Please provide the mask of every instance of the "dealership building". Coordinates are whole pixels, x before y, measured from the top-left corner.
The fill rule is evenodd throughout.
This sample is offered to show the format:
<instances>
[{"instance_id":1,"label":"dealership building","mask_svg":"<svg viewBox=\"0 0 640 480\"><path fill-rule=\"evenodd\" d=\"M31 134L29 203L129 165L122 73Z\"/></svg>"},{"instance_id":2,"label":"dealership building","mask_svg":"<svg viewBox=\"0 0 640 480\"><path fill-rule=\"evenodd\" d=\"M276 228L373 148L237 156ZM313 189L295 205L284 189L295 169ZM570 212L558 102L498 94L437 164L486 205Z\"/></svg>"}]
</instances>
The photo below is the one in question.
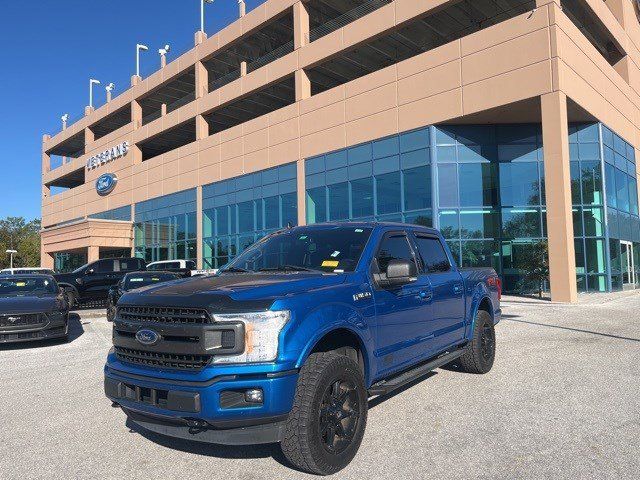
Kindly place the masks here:
<instances>
[{"instance_id":1,"label":"dealership building","mask_svg":"<svg viewBox=\"0 0 640 480\"><path fill-rule=\"evenodd\" d=\"M137 255L147 260L194 259L201 268L218 268L264 235L283 227L329 221L370 220L416 223L440 228L462 267L493 266L503 278L505 290L519 292L538 288L532 272L547 247L552 300L574 302L579 291L600 292L640 288L640 228L636 154L640 141L640 18L633 0L269 0L247 13L241 1L239 19L214 35L196 34L193 48L145 78L134 76L129 89L54 134L42 137L42 265L64 271L97 258Z\"/></svg>"}]
</instances>

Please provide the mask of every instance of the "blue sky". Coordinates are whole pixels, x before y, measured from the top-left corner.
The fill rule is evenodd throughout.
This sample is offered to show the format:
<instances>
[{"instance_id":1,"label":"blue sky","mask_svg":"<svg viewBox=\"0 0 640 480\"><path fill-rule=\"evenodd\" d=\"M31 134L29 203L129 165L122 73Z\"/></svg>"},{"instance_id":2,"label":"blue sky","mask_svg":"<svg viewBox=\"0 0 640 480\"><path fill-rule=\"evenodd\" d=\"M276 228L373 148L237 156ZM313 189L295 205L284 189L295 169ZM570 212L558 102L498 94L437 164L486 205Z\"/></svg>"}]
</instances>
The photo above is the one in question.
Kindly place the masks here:
<instances>
[{"instance_id":1,"label":"blue sky","mask_svg":"<svg viewBox=\"0 0 640 480\"><path fill-rule=\"evenodd\" d=\"M135 70L135 45L142 42L151 48L142 58L141 71L151 72L160 65L157 50L167 43L171 45L169 60L193 46L194 33L200 28L200 0L55 0L21 1L6 0L0 2L0 187L0 219L9 216L23 216L29 220L40 217L41 140L43 134L59 129L61 115L69 112L71 119L81 114L88 103L88 78L100 79L104 85L113 81L116 85L116 94L125 90ZM237 0L215 0L214 5L206 5L206 31L210 35L237 18ZM95 105L104 103L106 94L102 85L94 90ZM246 0L248 11L265 0Z\"/></svg>"}]
</instances>

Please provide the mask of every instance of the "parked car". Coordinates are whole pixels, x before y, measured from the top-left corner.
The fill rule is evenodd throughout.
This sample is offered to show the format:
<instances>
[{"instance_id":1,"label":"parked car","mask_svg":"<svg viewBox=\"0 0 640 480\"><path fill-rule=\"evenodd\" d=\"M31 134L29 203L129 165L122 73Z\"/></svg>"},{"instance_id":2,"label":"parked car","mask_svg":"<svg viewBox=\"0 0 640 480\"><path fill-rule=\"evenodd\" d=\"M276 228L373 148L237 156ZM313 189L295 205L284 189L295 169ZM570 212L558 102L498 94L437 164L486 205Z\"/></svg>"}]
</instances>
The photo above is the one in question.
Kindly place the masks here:
<instances>
[{"instance_id":1,"label":"parked car","mask_svg":"<svg viewBox=\"0 0 640 480\"><path fill-rule=\"evenodd\" d=\"M159 272L143 271L137 272L127 273L122 280L115 285L110 287L106 304L107 316L107 321L113 321L115 316L116 306L119 299L124 293L135 289L179 279L183 277L177 273L169 272Z\"/></svg>"},{"instance_id":2,"label":"parked car","mask_svg":"<svg viewBox=\"0 0 640 480\"><path fill-rule=\"evenodd\" d=\"M193 272L197 271L197 266L195 262L191 260L168 260L166 261L158 261L147 264L147 270L152 271L162 271L178 273L181 277L188 277L192 276Z\"/></svg>"},{"instance_id":3,"label":"parked car","mask_svg":"<svg viewBox=\"0 0 640 480\"><path fill-rule=\"evenodd\" d=\"M19 268L9 268L0 270L0 276L13 275L36 274L53 275L54 271L45 268L35 267L23 267Z\"/></svg>"},{"instance_id":4,"label":"parked car","mask_svg":"<svg viewBox=\"0 0 640 480\"><path fill-rule=\"evenodd\" d=\"M68 339L68 326L69 308L63 293L52 276L40 274L22 275L16 274L0 278L0 343L18 342L58 338Z\"/></svg>"},{"instance_id":5,"label":"parked car","mask_svg":"<svg viewBox=\"0 0 640 480\"><path fill-rule=\"evenodd\" d=\"M58 274L54 275L59 285L63 288L70 306L80 303L91 301L106 301L108 294L109 288L117 283L129 272L146 270L146 265L143 259L137 258L116 258L114 259L103 259L92 262L81 267L70 273Z\"/></svg>"},{"instance_id":6,"label":"parked car","mask_svg":"<svg viewBox=\"0 0 640 480\"><path fill-rule=\"evenodd\" d=\"M369 397L386 394L421 377L434 369L456 361L463 371L479 374L491 371L496 347L494 325L500 320L501 283L493 268L458 269L442 235L435 230L414 225L382 223L337 223L290 228L271 235L248 248L213 277L194 278L126 293L119 301L113 328L113 346L105 365L105 394L120 406L132 422L145 429L165 435L204 442L235 445L280 442L284 454L298 469L317 474L333 474L347 465L356 454L364 435Z\"/></svg>"}]
</instances>

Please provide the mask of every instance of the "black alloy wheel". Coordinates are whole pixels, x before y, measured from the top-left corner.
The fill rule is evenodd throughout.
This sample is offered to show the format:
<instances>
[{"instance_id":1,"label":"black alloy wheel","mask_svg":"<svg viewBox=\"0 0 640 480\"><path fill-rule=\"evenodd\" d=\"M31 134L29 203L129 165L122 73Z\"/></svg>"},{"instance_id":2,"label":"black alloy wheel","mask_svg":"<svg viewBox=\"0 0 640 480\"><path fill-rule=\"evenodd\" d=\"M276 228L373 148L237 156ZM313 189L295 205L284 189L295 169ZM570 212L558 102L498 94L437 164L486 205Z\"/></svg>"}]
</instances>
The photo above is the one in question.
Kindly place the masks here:
<instances>
[{"instance_id":1,"label":"black alloy wheel","mask_svg":"<svg viewBox=\"0 0 640 480\"><path fill-rule=\"evenodd\" d=\"M320 435L325 449L331 454L339 454L343 452L351 445L356 433L360 416L360 406L355 384L347 379L340 379L329 386L324 393L319 412Z\"/></svg>"}]
</instances>

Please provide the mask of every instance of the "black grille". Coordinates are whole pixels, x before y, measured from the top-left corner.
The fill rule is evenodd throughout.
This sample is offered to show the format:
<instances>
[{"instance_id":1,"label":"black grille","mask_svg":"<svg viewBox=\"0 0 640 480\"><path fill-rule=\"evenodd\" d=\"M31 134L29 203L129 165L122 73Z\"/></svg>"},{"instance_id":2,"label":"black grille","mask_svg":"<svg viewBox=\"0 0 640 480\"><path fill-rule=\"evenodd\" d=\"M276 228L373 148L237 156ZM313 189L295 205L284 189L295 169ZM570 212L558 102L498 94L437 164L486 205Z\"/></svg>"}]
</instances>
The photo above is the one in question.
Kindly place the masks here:
<instances>
[{"instance_id":1,"label":"black grille","mask_svg":"<svg viewBox=\"0 0 640 480\"><path fill-rule=\"evenodd\" d=\"M123 306L118 308L118 316L121 321L142 322L149 322L179 324L205 324L210 323L210 318L205 310L197 309L166 307L128 306Z\"/></svg>"},{"instance_id":2,"label":"black grille","mask_svg":"<svg viewBox=\"0 0 640 480\"><path fill-rule=\"evenodd\" d=\"M20 314L16 315L4 315L0 316L0 327L28 326L33 325L37 325L45 323L46 319L39 314Z\"/></svg>"},{"instance_id":3,"label":"black grille","mask_svg":"<svg viewBox=\"0 0 640 480\"><path fill-rule=\"evenodd\" d=\"M117 358L122 361L135 364L191 371L203 369L208 364L211 359L212 355L196 355L172 354L138 350L115 346L115 353Z\"/></svg>"},{"instance_id":4,"label":"black grille","mask_svg":"<svg viewBox=\"0 0 640 480\"><path fill-rule=\"evenodd\" d=\"M53 336L63 335L65 332L65 327L58 327L52 329L33 332L12 333L4 334L0 334L0 342L43 339Z\"/></svg>"}]
</instances>

